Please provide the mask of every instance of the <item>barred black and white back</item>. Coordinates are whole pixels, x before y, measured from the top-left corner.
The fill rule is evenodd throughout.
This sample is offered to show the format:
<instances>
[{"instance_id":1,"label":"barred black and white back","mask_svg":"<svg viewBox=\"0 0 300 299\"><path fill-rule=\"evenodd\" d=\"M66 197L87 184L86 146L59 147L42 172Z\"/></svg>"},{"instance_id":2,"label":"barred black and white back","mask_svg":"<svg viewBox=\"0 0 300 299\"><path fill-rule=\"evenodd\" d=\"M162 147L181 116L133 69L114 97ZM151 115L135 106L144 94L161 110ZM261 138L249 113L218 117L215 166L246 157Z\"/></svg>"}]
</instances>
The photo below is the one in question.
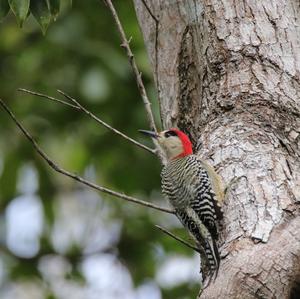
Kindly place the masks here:
<instances>
[{"instance_id":1,"label":"barred black and white back","mask_svg":"<svg viewBox=\"0 0 300 299\"><path fill-rule=\"evenodd\" d=\"M217 272L219 267L220 259L216 241L218 238L218 230L217 221L222 218L222 213L217 198L216 193L211 183L209 172L206 164L195 155L190 155L169 161L163 169L161 174L162 180L162 191L175 209L177 216L185 227L189 230L199 246L204 249L211 272Z\"/></svg>"}]
</instances>

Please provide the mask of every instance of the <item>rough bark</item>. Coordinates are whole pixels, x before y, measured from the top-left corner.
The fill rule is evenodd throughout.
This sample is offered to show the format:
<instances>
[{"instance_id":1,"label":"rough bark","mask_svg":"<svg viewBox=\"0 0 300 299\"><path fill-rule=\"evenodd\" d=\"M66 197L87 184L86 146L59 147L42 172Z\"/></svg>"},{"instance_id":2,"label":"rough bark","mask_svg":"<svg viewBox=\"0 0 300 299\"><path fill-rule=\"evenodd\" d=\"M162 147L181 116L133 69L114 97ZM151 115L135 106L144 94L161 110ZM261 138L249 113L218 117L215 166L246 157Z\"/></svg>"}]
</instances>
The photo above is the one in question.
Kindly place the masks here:
<instances>
[{"instance_id":1,"label":"rough bark","mask_svg":"<svg viewBox=\"0 0 300 299\"><path fill-rule=\"evenodd\" d=\"M199 154L214 166L227 184L234 178L240 178L231 187L224 204L225 217L221 234L220 244L222 259L218 278L198 297L207 298L300 298L299 284L300 280L300 105L300 7L299 0L184 0L134 0L138 18L144 37L158 90L163 127L178 127L189 134Z\"/></svg>"}]
</instances>

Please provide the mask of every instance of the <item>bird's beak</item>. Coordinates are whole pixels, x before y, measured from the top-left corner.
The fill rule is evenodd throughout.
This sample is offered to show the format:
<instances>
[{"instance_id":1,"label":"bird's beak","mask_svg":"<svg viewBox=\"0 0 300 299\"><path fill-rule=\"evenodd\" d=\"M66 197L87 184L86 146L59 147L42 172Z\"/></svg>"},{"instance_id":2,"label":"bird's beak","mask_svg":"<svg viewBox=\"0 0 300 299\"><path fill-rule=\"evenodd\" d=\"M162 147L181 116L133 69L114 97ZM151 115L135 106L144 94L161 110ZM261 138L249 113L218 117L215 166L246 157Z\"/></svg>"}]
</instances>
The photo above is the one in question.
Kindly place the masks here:
<instances>
[{"instance_id":1,"label":"bird's beak","mask_svg":"<svg viewBox=\"0 0 300 299\"><path fill-rule=\"evenodd\" d=\"M138 130L139 132L145 135L156 139L157 137L158 139L158 134L156 132L145 130Z\"/></svg>"}]
</instances>

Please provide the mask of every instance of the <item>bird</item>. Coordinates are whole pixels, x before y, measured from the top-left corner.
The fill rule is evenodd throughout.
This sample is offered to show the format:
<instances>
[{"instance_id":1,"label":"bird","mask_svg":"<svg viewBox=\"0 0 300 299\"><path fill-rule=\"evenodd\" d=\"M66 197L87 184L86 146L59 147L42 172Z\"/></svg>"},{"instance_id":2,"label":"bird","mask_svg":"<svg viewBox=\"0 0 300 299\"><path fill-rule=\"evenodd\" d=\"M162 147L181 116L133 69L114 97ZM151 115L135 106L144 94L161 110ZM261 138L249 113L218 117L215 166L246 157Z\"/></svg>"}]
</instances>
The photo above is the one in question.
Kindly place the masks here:
<instances>
[{"instance_id":1,"label":"bird","mask_svg":"<svg viewBox=\"0 0 300 299\"><path fill-rule=\"evenodd\" d=\"M221 221L223 216L221 206L221 202L224 196L221 178L210 165L193 153L193 148L189 137L183 131L174 128L158 132L143 130L138 130L143 134L156 140L163 152L167 161L161 172L161 184L162 192L173 207L176 215L185 228L189 231L201 252L204 252L206 261L209 271L208 277L217 276L220 263L220 258L217 243L219 233L218 228L218 222Z\"/></svg>"}]
</instances>

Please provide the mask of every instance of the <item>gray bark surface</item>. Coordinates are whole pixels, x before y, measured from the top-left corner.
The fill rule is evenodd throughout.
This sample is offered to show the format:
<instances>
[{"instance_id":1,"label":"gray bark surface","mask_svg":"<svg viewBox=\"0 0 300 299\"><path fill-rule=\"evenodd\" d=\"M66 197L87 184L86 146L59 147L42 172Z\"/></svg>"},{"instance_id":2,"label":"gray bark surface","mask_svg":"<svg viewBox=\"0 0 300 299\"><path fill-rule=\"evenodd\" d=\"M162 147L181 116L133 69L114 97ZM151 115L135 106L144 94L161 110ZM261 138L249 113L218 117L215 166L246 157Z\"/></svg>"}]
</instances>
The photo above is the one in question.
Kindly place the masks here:
<instances>
[{"instance_id":1,"label":"gray bark surface","mask_svg":"<svg viewBox=\"0 0 300 299\"><path fill-rule=\"evenodd\" d=\"M232 179L238 179L231 187L223 206L225 216L219 246L223 257L218 277L198 298L300 298L300 146L300 5L298 0L271 0L267 1L253 0L134 0L137 15L152 66L159 96L163 128L178 127L189 134L200 156L212 164L227 185ZM298 297L293 297L292 292L298 293Z\"/></svg>"}]
</instances>

